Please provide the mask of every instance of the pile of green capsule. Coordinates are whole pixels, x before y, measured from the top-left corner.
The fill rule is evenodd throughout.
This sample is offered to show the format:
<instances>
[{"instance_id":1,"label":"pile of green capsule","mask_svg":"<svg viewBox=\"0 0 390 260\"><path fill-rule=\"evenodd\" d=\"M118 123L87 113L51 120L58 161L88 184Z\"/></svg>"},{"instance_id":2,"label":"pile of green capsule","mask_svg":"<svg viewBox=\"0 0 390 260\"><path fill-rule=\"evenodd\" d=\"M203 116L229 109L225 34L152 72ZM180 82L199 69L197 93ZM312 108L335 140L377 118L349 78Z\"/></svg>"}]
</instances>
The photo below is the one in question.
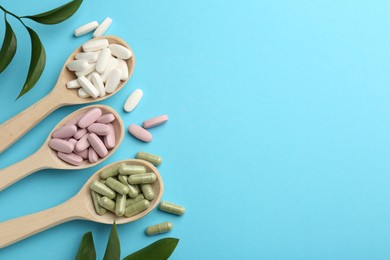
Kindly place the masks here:
<instances>
[{"instance_id":1,"label":"pile of green capsule","mask_svg":"<svg viewBox=\"0 0 390 260\"><path fill-rule=\"evenodd\" d=\"M93 181L90 185L92 199L97 214L102 215L107 213L108 210L118 216L131 217L147 209L150 205L150 201L154 199L155 195L153 190L151 184L155 182L157 178L156 174L152 172L147 172L145 167L141 165L131 165L123 163L104 169L100 174L100 180Z\"/></svg>"}]
</instances>

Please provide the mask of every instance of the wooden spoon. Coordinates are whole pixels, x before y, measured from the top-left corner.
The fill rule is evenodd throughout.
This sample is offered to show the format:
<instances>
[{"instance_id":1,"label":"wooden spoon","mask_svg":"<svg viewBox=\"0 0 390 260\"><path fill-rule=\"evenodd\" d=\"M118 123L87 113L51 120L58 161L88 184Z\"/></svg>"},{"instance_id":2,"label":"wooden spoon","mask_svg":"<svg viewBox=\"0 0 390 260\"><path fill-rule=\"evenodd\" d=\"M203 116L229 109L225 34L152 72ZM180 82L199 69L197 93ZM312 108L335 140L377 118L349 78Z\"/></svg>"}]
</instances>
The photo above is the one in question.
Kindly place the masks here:
<instances>
[{"instance_id":1,"label":"wooden spoon","mask_svg":"<svg viewBox=\"0 0 390 260\"><path fill-rule=\"evenodd\" d=\"M82 52L82 48L78 47L68 58L63 67L57 82L52 91L46 96L39 101L12 118L8 120L0 125L0 154L4 151L49 114L55 110L63 106L78 104L83 104L95 102L103 100L118 92L126 83L131 76L135 65L135 60L134 55L129 59L127 61L129 76L127 80L120 83L116 91L103 97L99 97L95 99L91 98L80 98L77 93L77 90L69 89L65 88L68 81L76 79L76 75L67 69L66 64L73 60L77 53ZM131 50L131 49L127 43L118 37L114 36L103 36L92 39L94 40L106 38L110 44L116 43L125 46Z\"/></svg>"},{"instance_id":2,"label":"wooden spoon","mask_svg":"<svg viewBox=\"0 0 390 260\"><path fill-rule=\"evenodd\" d=\"M119 115L115 110L108 106L102 105L91 105L77 110L66 117L56 125L43 144L35 153L23 160L4 169L0 170L0 191L21 179L41 169L53 169L76 170L92 167L107 159L118 147L122 141L124 134L124 128L123 123ZM111 149L106 157L100 159L94 163L90 163L86 160L79 166L75 166L67 163L58 158L56 152L49 147L48 143L52 138L52 133L57 129L75 117L93 108L100 108L104 114L111 113L115 115L116 119L112 123L115 131L116 145L113 149Z\"/></svg>"},{"instance_id":3,"label":"wooden spoon","mask_svg":"<svg viewBox=\"0 0 390 260\"><path fill-rule=\"evenodd\" d=\"M117 225L135 221L143 217L153 210L159 203L163 194L164 190L162 179L157 169L151 164L143 160L129 159L110 164L93 174L76 195L64 203L52 208L36 213L10 220L0 223L0 248L3 248L18 241L57 225L69 221L79 219L92 221L107 224L112 224L115 220ZM155 198L150 203L150 207L146 210L129 218L123 217L118 217L109 212L103 215L98 215L95 211L89 188L91 182L98 179L100 172L106 168L122 163L145 166L148 172L154 172L158 179L151 185L155 194Z\"/></svg>"}]
</instances>

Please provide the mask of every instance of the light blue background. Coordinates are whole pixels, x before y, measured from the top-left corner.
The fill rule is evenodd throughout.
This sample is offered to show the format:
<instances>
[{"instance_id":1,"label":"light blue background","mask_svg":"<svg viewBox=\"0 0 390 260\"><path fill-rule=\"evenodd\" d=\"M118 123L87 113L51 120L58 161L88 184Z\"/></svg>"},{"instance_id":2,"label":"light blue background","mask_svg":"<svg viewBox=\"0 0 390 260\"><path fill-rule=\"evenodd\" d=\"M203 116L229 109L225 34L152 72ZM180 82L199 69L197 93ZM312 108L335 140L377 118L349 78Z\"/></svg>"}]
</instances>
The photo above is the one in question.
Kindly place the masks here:
<instances>
[{"instance_id":1,"label":"light blue background","mask_svg":"<svg viewBox=\"0 0 390 260\"><path fill-rule=\"evenodd\" d=\"M140 221L119 227L123 257L162 237L177 237L181 240L171 259L390 259L390 162L390 2L366 0L269 1L251 0L236 1L142 0L98 1L86 0L74 17L59 25L45 26L28 22L39 34L47 52L47 66L34 90L14 102L27 72L30 51L27 33L14 19L10 19L19 39L19 49L10 67L0 75L0 122L7 120L46 95L55 83L64 62L72 51L90 37L72 38L72 30L91 20L101 21L108 15L114 20L108 33L120 36L132 46L137 62L133 76L124 89L114 97L102 102L118 110L126 126L163 113L169 114L170 122L152 130L154 140L148 144L141 143L127 134L116 153L99 166L86 170L71 172L55 170L40 171L0 193L0 222L55 206L75 194L92 173L112 162L134 156L137 151L143 150L162 155L166 159L160 168L166 188L164 199L186 205L188 213L182 217L171 216L156 210ZM110 226L82 221L74 221L56 227L1 250L0 259L72 259L76 254L82 234L88 231L93 231L99 257L103 256ZM57 110L0 156L0 169L20 161L38 149L52 128L65 116L81 106L72 106ZM58 6L66 1L49 1L5 0L2 5L20 15L37 13ZM144 233L145 226L167 220L174 222L174 230L166 235L147 237ZM125 99L136 87L144 90L144 98L134 112L127 114L122 109ZM0 36L4 36L4 25L1 21Z\"/></svg>"}]
</instances>

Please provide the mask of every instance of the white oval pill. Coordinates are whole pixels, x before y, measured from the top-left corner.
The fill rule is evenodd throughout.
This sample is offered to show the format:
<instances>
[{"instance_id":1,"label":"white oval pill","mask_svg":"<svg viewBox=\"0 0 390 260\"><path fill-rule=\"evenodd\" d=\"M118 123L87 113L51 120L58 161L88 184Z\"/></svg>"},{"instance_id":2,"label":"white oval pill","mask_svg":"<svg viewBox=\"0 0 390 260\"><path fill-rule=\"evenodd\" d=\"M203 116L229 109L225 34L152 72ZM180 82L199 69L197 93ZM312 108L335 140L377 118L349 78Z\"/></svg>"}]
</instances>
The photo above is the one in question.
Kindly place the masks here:
<instances>
[{"instance_id":1,"label":"white oval pill","mask_svg":"<svg viewBox=\"0 0 390 260\"><path fill-rule=\"evenodd\" d=\"M127 99L124 106L124 109L126 112L130 112L137 106L141 99L143 95L143 91L139 89L136 89L135 91L131 93L131 94Z\"/></svg>"},{"instance_id":2,"label":"white oval pill","mask_svg":"<svg viewBox=\"0 0 390 260\"><path fill-rule=\"evenodd\" d=\"M119 84L121 76L121 71L118 69L116 68L112 70L108 76L105 87L106 92L108 93L112 93L115 91Z\"/></svg>"},{"instance_id":3,"label":"white oval pill","mask_svg":"<svg viewBox=\"0 0 390 260\"><path fill-rule=\"evenodd\" d=\"M93 51L97 51L102 49L108 47L109 43L107 39L100 39L96 40L91 40L83 44L82 47L83 51L88 52Z\"/></svg>"},{"instance_id":4,"label":"white oval pill","mask_svg":"<svg viewBox=\"0 0 390 260\"><path fill-rule=\"evenodd\" d=\"M81 86L85 91L87 93L92 97L94 98L98 97L99 93L95 86L84 76L82 76L77 79L79 82L79 83Z\"/></svg>"},{"instance_id":5,"label":"white oval pill","mask_svg":"<svg viewBox=\"0 0 390 260\"><path fill-rule=\"evenodd\" d=\"M77 79L69 81L68 81L66 85L67 88L70 89L74 89L79 88L81 87L77 80Z\"/></svg>"},{"instance_id":6,"label":"white oval pill","mask_svg":"<svg viewBox=\"0 0 390 260\"><path fill-rule=\"evenodd\" d=\"M104 48L101 52L97 60L96 65L96 71L100 73L103 73L107 66L109 62L111 55L111 50L108 48Z\"/></svg>"},{"instance_id":7,"label":"white oval pill","mask_svg":"<svg viewBox=\"0 0 390 260\"><path fill-rule=\"evenodd\" d=\"M52 137L55 138L65 139L71 137L76 133L77 129L78 128L74 125L66 125L59 128L53 132Z\"/></svg>"},{"instance_id":8,"label":"white oval pill","mask_svg":"<svg viewBox=\"0 0 390 260\"><path fill-rule=\"evenodd\" d=\"M102 35L106 32L110 25L111 25L112 21L108 16L97 28L93 34L93 37L101 36Z\"/></svg>"},{"instance_id":9,"label":"white oval pill","mask_svg":"<svg viewBox=\"0 0 390 260\"><path fill-rule=\"evenodd\" d=\"M91 75L91 80L96 89L97 89L99 93L99 97L102 97L106 95L106 90L105 92L104 84L101 77L97 72L93 72Z\"/></svg>"},{"instance_id":10,"label":"white oval pill","mask_svg":"<svg viewBox=\"0 0 390 260\"><path fill-rule=\"evenodd\" d=\"M77 71L75 73L77 77L84 76L86 76L91 73L95 71L96 64L94 63L90 63L92 64L88 64L87 68L83 70Z\"/></svg>"},{"instance_id":11,"label":"white oval pill","mask_svg":"<svg viewBox=\"0 0 390 260\"><path fill-rule=\"evenodd\" d=\"M116 58L112 57L111 58L103 74L101 74L101 79L102 77L103 82L106 82L109 74L110 74L112 70L116 68L118 65L118 60Z\"/></svg>"},{"instance_id":12,"label":"white oval pill","mask_svg":"<svg viewBox=\"0 0 390 260\"><path fill-rule=\"evenodd\" d=\"M78 37L86 34L94 30L98 27L98 22L96 21L92 21L92 22L85 24L81 26L74 30L74 36Z\"/></svg>"},{"instance_id":13,"label":"white oval pill","mask_svg":"<svg viewBox=\"0 0 390 260\"><path fill-rule=\"evenodd\" d=\"M124 81L128 79L128 73L129 75L127 63L125 60L119 59L118 60L118 64L117 68L119 68L120 69L122 73L121 78L122 81Z\"/></svg>"},{"instance_id":14,"label":"white oval pill","mask_svg":"<svg viewBox=\"0 0 390 260\"><path fill-rule=\"evenodd\" d=\"M88 61L90 63L96 62L98 58L99 54L100 53L94 52L79 52L81 53L77 53L75 56L76 59L84 59Z\"/></svg>"},{"instance_id":15,"label":"white oval pill","mask_svg":"<svg viewBox=\"0 0 390 260\"><path fill-rule=\"evenodd\" d=\"M82 88L79 88L78 91L78 96L81 98L87 98L91 96Z\"/></svg>"},{"instance_id":16,"label":"white oval pill","mask_svg":"<svg viewBox=\"0 0 390 260\"><path fill-rule=\"evenodd\" d=\"M66 65L69 70L72 71L78 71L85 70L89 65L88 61L84 59L79 59L81 60L75 60L71 61Z\"/></svg>"},{"instance_id":17,"label":"white oval pill","mask_svg":"<svg viewBox=\"0 0 390 260\"><path fill-rule=\"evenodd\" d=\"M111 44L110 43L109 48L111 50L111 54L120 59L126 60L130 58L132 56L132 52L127 48L121 45L117 44Z\"/></svg>"},{"instance_id":18,"label":"white oval pill","mask_svg":"<svg viewBox=\"0 0 390 260\"><path fill-rule=\"evenodd\" d=\"M95 123L102 114L102 113L101 109L97 108L92 108L94 109L91 109L87 112L85 114L82 118L80 118L78 122L78 126L81 128L85 128L94 123Z\"/></svg>"}]
</instances>

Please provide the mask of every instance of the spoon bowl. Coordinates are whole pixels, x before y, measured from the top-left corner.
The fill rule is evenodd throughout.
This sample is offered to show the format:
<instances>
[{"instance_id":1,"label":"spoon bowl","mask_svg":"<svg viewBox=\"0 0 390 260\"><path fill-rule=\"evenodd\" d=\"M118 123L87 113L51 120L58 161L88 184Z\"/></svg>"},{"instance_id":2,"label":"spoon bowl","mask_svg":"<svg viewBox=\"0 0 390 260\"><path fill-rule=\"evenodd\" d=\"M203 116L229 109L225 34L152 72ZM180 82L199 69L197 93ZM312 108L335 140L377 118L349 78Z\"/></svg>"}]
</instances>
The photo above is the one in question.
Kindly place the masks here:
<instances>
[{"instance_id":1,"label":"spoon bowl","mask_svg":"<svg viewBox=\"0 0 390 260\"><path fill-rule=\"evenodd\" d=\"M113 154L123 140L124 132L124 128L123 123L119 115L115 110L108 106L102 105L91 105L77 110L67 116L54 127L43 144L34 154L19 162L6 168L0 170L0 191L21 179L41 169L52 169L77 170L92 167L102 162ZM66 163L57 157L57 152L50 148L48 144L52 137L52 133L57 129L61 127L66 123L81 114L93 108L98 108L102 110L103 114L112 113L116 119L112 122L115 133L116 144L114 148L110 150L107 156L99 159L96 163L90 163L84 159L81 165L77 166Z\"/></svg>"},{"instance_id":2,"label":"spoon bowl","mask_svg":"<svg viewBox=\"0 0 390 260\"><path fill-rule=\"evenodd\" d=\"M0 136L0 154L4 151L49 114L55 110L63 106L96 102L103 100L112 96L122 89L129 79L130 79L134 69L135 63L135 59L134 55L126 61L128 68L128 79L120 82L116 90L112 93L102 97L94 98L80 98L78 95L76 90L66 88L66 83L77 78L75 74L67 69L66 64L75 59L75 54L82 52L82 48L78 46L66 61L61 71L57 82L50 93L39 101L12 118L8 120L0 125L0 132L2 133ZM126 47L132 51L131 47L126 42L120 38L115 36L101 36L90 40L93 41L100 39L107 39L110 44L119 44Z\"/></svg>"},{"instance_id":3,"label":"spoon bowl","mask_svg":"<svg viewBox=\"0 0 390 260\"><path fill-rule=\"evenodd\" d=\"M135 221L143 217L153 210L157 206L161 199L164 191L163 181L159 172L153 165L143 160L133 159L129 159L110 164L93 174L76 195L64 203L52 208L36 213L10 220L0 223L0 249L49 228L65 222L77 219L87 220L111 225L114 221L118 224L123 224ZM147 171L154 172L157 178L155 182L151 185L156 195L154 199L150 203L149 208L129 218L123 217L118 217L113 214L108 212L103 215L98 215L95 211L89 187L92 181L99 179L100 172L106 168L111 167L120 163L124 163L136 165L141 165L146 167Z\"/></svg>"}]
</instances>

